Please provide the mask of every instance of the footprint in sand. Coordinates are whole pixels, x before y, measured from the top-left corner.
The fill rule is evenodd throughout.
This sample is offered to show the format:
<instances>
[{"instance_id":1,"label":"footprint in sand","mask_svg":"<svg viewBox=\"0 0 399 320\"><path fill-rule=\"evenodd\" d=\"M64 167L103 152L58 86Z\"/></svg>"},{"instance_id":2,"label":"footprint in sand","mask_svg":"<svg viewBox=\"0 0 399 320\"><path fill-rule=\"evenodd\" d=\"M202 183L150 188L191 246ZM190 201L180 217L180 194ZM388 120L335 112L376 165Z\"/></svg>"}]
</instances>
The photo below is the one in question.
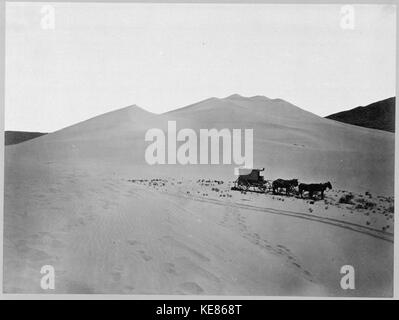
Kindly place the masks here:
<instances>
[{"instance_id":1,"label":"footprint in sand","mask_svg":"<svg viewBox=\"0 0 399 320\"><path fill-rule=\"evenodd\" d=\"M179 285L180 288L183 289L184 293L193 294L200 294L204 292L203 288L196 283L194 282L185 282Z\"/></svg>"},{"instance_id":2,"label":"footprint in sand","mask_svg":"<svg viewBox=\"0 0 399 320\"><path fill-rule=\"evenodd\" d=\"M127 240L127 242L128 244L133 246L136 245L140 244L141 243L137 240L132 240L131 239Z\"/></svg>"},{"instance_id":3,"label":"footprint in sand","mask_svg":"<svg viewBox=\"0 0 399 320\"><path fill-rule=\"evenodd\" d=\"M304 269L304 274L309 277L312 277L311 273L309 271L305 270Z\"/></svg>"},{"instance_id":4,"label":"footprint in sand","mask_svg":"<svg viewBox=\"0 0 399 320\"><path fill-rule=\"evenodd\" d=\"M164 267L167 273L176 275L177 273L175 269L175 265L172 263L165 263L163 267Z\"/></svg>"},{"instance_id":5,"label":"footprint in sand","mask_svg":"<svg viewBox=\"0 0 399 320\"><path fill-rule=\"evenodd\" d=\"M147 253L143 250L139 250L140 255L146 262L152 260L152 257L146 254Z\"/></svg>"}]
</instances>

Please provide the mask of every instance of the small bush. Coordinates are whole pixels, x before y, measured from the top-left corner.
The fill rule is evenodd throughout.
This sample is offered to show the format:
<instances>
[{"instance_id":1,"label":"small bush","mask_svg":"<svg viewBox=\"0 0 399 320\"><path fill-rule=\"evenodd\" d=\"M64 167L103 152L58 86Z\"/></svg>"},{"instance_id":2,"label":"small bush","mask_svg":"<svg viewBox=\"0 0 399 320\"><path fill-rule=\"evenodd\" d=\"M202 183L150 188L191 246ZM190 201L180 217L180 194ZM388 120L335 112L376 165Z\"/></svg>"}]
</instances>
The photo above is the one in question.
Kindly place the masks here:
<instances>
[{"instance_id":1,"label":"small bush","mask_svg":"<svg viewBox=\"0 0 399 320\"><path fill-rule=\"evenodd\" d=\"M357 209L371 209L375 207L376 205L376 203L366 200L362 198L361 199L357 199L358 204L356 206Z\"/></svg>"},{"instance_id":2,"label":"small bush","mask_svg":"<svg viewBox=\"0 0 399 320\"><path fill-rule=\"evenodd\" d=\"M338 201L340 203L349 204L353 204L353 202L352 201L354 196L351 194L345 194L347 195L343 195Z\"/></svg>"}]
</instances>

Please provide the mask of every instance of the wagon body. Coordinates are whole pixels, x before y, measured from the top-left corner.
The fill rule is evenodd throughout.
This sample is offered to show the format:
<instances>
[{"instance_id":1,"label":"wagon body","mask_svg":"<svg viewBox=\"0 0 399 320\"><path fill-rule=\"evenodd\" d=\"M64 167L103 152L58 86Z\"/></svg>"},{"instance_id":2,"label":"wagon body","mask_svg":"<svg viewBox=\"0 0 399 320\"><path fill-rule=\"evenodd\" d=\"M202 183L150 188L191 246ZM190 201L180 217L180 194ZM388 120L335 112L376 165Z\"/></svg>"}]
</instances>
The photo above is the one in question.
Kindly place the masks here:
<instances>
[{"instance_id":1,"label":"wagon body","mask_svg":"<svg viewBox=\"0 0 399 320\"><path fill-rule=\"evenodd\" d=\"M233 190L249 191L258 192L265 192L271 188L271 181L265 180L262 174L264 168L260 169L256 169L238 168L237 173L238 171L238 177L234 184Z\"/></svg>"}]
</instances>

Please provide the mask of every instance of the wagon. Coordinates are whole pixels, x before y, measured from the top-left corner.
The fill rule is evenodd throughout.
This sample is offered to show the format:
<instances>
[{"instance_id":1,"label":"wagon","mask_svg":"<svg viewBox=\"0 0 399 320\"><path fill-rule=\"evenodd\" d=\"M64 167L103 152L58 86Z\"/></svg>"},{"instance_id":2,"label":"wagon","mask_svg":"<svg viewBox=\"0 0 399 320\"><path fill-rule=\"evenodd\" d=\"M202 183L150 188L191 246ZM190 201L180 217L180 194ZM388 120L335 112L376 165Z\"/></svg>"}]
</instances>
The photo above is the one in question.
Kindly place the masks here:
<instances>
[{"instance_id":1,"label":"wagon","mask_svg":"<svg viewBox=\"0 0 399 320\"><path fill-rule=\"evenodd\" d=\"M259 192L264 193L272 189L272 184L270 180L265 180L263 174L264 168L258 169L236 168L235 172L238 177L236 181L234 181L234 186L230 189L234 190L245 191Z\"/></svg>"}]
</instances>

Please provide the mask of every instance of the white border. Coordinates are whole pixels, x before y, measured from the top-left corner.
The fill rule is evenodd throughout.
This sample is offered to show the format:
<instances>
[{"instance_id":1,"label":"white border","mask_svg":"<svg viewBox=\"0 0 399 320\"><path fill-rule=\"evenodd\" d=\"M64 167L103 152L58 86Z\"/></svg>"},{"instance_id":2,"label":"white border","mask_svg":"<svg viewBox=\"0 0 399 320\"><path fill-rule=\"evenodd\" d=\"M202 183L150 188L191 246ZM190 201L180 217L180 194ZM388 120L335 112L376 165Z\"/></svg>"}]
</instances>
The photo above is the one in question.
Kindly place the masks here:
<instances>
[{"instance_id":1,"label":"white border","mask_svg":"<svg viewBox=\"0 0 399 320\"><path fill-rule=\"evenodd\" d=\"M92 294L3 294L3 241L1 241L0 250L0 300L77 300L177 300L284 300L377 300L385 300L398 299L399 278L396 275L399 264L399 259L398 246L394 241L394 253L393 298L369 298L347 297L318 297L296 296L241 296L189 295L146 295ZM271 0L249 0L251 1L240 0L158 0L141 1L137 0L118 0L114 1L100 0L88 0L78 1L74 0L66 1L61 0L45 1L0 0L0 99L0 130L4 132L5 89L4 87L5 83L4 79L5 75L5 2L68 2L72 3L87 2L102 2L115 3L119 2L128 3L215 3L237 4L242 3L265 4L317 4L321 5L326 4L387 4L396 5L396 19L398 19L398 0L385 1L371 0L337 0L333 1L329 0L285 0L281 1ZM3 240L4 196L4 134L2 134L0 140L0 181L0 239ZM399 148L398 131L399 115L396 111L395 154L395 199L398 199L398 194L399 181L398 168L399 162L397 154ZM399 41L396 41L396 96L398 95L399 89L398 77L399 71L398 57ZM395 204L395 220L394 222L395 230L398 230L397 207ZM399 25L396 20L396 34L399 35Z\"/></svg>"}]
</instances>

